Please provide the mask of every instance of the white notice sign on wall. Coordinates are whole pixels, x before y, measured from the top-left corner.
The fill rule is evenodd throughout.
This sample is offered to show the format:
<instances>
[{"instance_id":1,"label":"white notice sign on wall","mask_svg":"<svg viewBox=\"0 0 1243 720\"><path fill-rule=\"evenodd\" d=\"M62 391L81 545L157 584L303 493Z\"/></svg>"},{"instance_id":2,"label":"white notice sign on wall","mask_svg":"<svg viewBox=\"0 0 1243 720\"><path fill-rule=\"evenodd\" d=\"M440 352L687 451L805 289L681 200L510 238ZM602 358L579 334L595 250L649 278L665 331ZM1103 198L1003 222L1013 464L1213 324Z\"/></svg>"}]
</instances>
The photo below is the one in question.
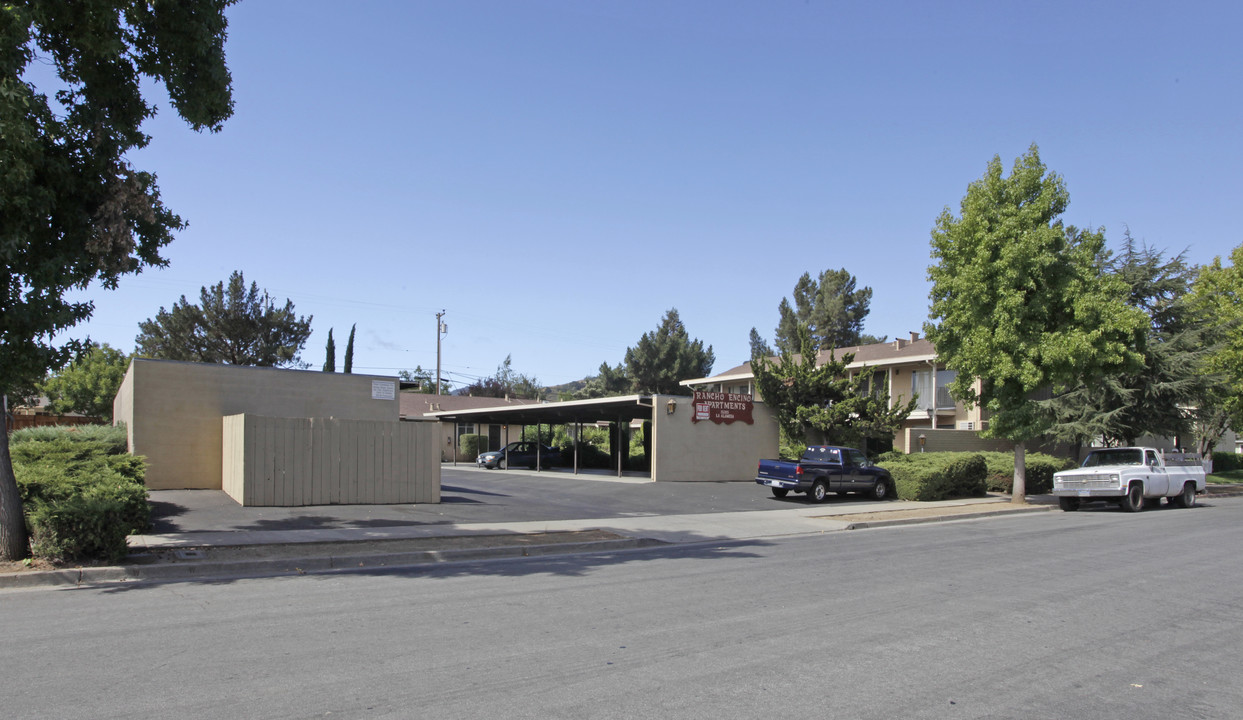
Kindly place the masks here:
<instances>
[{"instance_id":1,"label":"white notice sign on wall","mask_svg":"<svg viewBox=\"0 0 1243 720\"><path fill-rule=\"evenodd\" d=\"M391 381L387 381L373 380L372 385L372 391L371 395L373 399L382 400L393 400L395 397L395 383Z\"/></svg>"}]
</instances>

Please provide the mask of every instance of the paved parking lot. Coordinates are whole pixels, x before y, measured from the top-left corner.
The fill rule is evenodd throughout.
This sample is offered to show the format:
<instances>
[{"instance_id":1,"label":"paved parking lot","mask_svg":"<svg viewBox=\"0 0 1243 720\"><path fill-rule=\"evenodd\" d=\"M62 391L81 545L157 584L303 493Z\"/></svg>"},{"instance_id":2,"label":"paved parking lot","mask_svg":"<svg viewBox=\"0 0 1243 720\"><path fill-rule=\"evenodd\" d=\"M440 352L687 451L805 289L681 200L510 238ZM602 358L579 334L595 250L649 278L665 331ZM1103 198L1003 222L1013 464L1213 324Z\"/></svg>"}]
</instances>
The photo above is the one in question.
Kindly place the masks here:
<instances>
[{"instance_id":1,"label":"paved parking lot","mask_svg":"<svg viewBox=\"0 0 1243 720\"><path fill-rule=\"evenodd\" d=\"M285 508L240 506L220 490L174 490L150 491L155 534L236 530L304 530L322 528L356 528L419 525L631 517L787 509L808 505L801 494L778 500L765 489L750 482L656 483L646 480L600 475L574 475L566 472L490 471L464 466L442 468L442 503L398 505L341 505ZM862 496L831 497L826 506L866 501Z\"/></svg>"}]
</instances>

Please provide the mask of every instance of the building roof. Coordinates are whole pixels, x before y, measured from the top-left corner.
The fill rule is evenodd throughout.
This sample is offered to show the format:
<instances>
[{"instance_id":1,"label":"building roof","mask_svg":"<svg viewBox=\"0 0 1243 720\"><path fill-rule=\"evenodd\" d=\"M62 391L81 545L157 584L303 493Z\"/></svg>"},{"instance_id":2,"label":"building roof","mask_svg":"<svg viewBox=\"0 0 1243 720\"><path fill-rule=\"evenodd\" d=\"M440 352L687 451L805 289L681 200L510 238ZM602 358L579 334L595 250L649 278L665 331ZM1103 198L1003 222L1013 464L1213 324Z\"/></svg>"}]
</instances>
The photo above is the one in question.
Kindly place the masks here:
<instances>
[{"instance_id":1,"label":"building roof","mask_svg":"<svg viewBox=\"0 0 1243 720\"><path fill-rule=\"evenodd\" d=\"M581 422L651 420L653 407L658 403L690 401L689 397L679 396L629 395L593 399L547 403L534 403L509 405L498 405L499 401L493 398L493 406L451 410L447 408L442 411L427 414L426 416L446 421L525 425L542 423L551 424L563 424Z\"/></svg>"},{"instance_id":2,"label":"building roof","mask_svg":"<svg viewBox=\"0 0 1243 720\"><path fill-rule=\"evenodd\" d=\"M936 352L934 343L913 333L911 339L897 339L881 343L822 350L817 353L817 364L825 364L831 355L838 358L846 354L854 354L853 361L847 365L848 369L931 362L936 360ZM680 385L689 386L753 379L754 375L750 361L713 376L682 381ZM775 357L770 359L776 361Z\"/></svg>"},{"instance_id":3,"label":"building roof","mask_svg":"<svg viewBox=\"0 0 1243 720\"><path fill-rule=\"evenodd\" d=\"M472 409L541 404L539 400L448 395L402 392L399 399L399 412L401 417L416 418L438 412L468 410Z\"/></svg>"}]
</instances>

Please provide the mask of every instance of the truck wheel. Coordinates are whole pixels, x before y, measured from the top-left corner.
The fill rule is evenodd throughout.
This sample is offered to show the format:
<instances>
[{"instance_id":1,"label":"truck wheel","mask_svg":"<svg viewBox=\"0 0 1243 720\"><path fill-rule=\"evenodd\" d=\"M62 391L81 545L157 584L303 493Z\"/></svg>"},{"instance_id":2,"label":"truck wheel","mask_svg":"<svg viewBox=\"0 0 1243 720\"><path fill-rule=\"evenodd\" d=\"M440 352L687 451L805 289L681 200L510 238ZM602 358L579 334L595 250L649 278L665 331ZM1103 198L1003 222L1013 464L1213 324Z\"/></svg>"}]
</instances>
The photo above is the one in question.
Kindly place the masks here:
<instances>
[{"instance_id":1,"label":"truck wheel","mask_svg":"<svg viewBox=\"0 0 1243 720\"><path fill-rule=\"evenodd\" d=\"M1079 498L1071 497L1059 497L1059 505L1062 511L1077 511L1080 506L1080 502Z\"/></svg>"},{"instance_id":2,"label":"truck wheel","mask_svg":"<svg viewBox=\"0 0 1243 720\"><path fill-rule=\"evenodd\" d=\"M1140 512L1144 507L1145 503L1145 499L1143 495L1143 487L1141 483L1136 482L1129 486L1127 494L1121 498L1121 508L1127 512Z\"/></svg>"},{"instance_id":3,"label":"truck wheel","mask_svg":"<svg viewBox=\"0 0 1243 720\"><path fill-rule=\"evenodd\" d=\"M1189 508L1194 506L1196 491L1195 484L1189 482L1184 485L1182 492L1177 496L1169 498L1169 502L1176 507L1183 508Z\"/></svg>"},{"instance_id":4,"label":"truck wheel","mask_svg":"<svg viewBox=\"0 0 1243 720\"><path fill-rule=\"evenodd\" d=\"M777 498L783 498L787 496L789 492L789 490L785 488L772 487L771 490L773 496Z\"/></svg>"},{"instance_id":5,"label":"truck wheel","mask_svg":"<svg viewBox=\"0 0 1243 720\"><path fill-rule=\"evenodd\" d=\"M812 503L822 503L826 500L828 493L828 484L823 480L817 480L807 494Z\"/></svg>"},{"instance_id":6,"label":"truck wheel","mask_svg":"<svg viewBox=\"0 0 1243 720\"><path fill-rule=\"evenodd\" d=\"M878 480L871 490L870 495L874 500L883 500L887 497L888 487L884 480Z\"/></svg>"}]
</instances>

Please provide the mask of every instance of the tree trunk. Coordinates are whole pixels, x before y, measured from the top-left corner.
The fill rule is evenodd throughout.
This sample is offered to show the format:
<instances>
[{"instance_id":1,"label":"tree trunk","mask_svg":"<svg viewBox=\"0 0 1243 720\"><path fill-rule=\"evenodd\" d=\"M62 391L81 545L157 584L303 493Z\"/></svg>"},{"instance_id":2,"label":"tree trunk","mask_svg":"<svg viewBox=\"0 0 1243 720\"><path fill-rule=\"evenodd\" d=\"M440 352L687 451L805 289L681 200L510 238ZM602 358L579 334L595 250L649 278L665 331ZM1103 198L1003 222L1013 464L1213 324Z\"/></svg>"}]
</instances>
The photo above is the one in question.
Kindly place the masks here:
<instances>
[{"instance_id":1,"label":"tree trunk","mask_svg":"<svg viewBox=\"0 0 1243 720\"><path fill-rule=\"evenodd\" d=\"M1025 445L1022 441L1015 444L1015 458L1012 497L1012 502L1016 504L1025 504L1026 500L1025 496L1026 492L1025 481Z\"/></svg>"},{"instance_id":2,"label":"tree trunk","mask_svg":"<svg viewBox=\"0 0 1243 720\"><path fill-rule=\"evenodd\" d=\"M22 503L11 461L7 424L8 416L7 395L0 394L0 406L3 410L4 429L3 436L0 440L0 560L17 560L27 557L29 550L29 546Z\"/></svg>"}]
</instances>

